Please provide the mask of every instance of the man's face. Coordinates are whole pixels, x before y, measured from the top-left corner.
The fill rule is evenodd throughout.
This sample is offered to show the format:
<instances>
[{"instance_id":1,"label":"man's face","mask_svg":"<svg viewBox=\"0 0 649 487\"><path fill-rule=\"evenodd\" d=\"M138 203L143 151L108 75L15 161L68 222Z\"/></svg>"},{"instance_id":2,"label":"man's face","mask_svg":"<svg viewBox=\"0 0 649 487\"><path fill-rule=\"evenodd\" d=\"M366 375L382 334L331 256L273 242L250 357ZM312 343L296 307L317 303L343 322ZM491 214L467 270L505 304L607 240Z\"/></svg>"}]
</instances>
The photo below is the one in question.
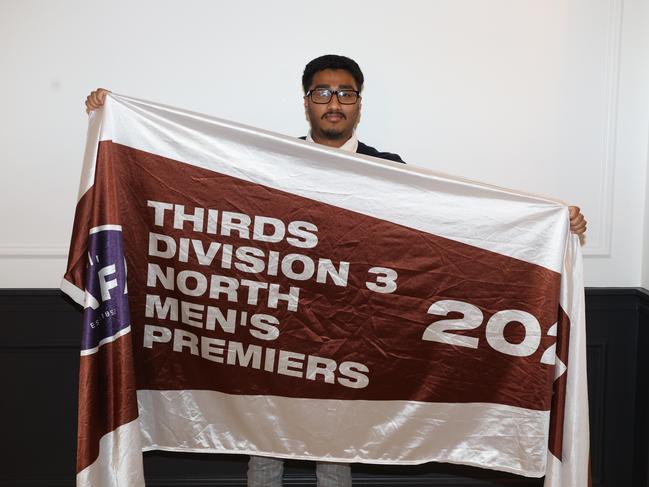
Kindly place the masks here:
<instances>
[{"instance_id":1,"label":"man's face","mask_svg":"<svg viewBox=\"0 0 649 487\"><path fill-rule=\"evenodd\" d=\"M356 103L352 105L341 104L334 94L328 104L318 104L313 102L310 97L304 96L304 102L306 114L311 127L311 135L315 142L334 147L340 147L350 138L359 120L361 107L361 101L360 96ZM356 82L353 77L348 71L339 69L327 69L317 72L314 76L309 90L324 88L335 91L344 89L357 90Z\"/></svg>"}]
</instances>

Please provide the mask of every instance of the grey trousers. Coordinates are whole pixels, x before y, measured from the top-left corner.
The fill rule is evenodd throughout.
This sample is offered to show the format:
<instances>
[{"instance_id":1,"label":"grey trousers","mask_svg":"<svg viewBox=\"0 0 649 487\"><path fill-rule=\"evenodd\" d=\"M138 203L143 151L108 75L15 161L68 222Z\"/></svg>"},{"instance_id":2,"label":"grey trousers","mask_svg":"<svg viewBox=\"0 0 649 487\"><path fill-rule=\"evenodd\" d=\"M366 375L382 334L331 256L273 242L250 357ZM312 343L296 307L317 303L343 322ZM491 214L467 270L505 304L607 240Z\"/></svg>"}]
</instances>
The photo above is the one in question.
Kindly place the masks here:
<instances>
[{"instance_id":1,"label":"grey trousers","mask_svg":"<svg viewBox=\"0 0 649 487\"><path fill-rule=\"evenodd\" d=\"M248 487L281 487L283 474L284 460L280 459L265 457L251 456L248 465ZM341 463L317 462L316 467L317 487L351 487L351 464Z\"/></svg>"}]
</instances>

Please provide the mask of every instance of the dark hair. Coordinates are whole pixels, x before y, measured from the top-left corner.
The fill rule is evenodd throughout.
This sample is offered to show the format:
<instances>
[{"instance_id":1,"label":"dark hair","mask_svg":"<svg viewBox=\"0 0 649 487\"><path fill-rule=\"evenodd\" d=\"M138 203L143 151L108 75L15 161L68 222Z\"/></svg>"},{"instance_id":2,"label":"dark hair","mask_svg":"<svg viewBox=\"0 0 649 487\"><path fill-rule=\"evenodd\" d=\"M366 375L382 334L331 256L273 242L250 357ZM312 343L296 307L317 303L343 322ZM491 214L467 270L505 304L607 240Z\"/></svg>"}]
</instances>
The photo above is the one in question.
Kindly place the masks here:
<instances>
[{"instance_id":1,"label":"dark hair","mask_svg":"<svg viewBox=\"0 0 649 487\"><path fill-rule=\"evenodd\" d=\"M353 77L357 85L358 91L362 91L364 76L358 64L353 60L344 56L328 54L314 59L308 63L305 67L302 78L302 83L305 94L308 90L316 73L328 69L340 69L349 72Z\"/></svg>"}]
</instances>

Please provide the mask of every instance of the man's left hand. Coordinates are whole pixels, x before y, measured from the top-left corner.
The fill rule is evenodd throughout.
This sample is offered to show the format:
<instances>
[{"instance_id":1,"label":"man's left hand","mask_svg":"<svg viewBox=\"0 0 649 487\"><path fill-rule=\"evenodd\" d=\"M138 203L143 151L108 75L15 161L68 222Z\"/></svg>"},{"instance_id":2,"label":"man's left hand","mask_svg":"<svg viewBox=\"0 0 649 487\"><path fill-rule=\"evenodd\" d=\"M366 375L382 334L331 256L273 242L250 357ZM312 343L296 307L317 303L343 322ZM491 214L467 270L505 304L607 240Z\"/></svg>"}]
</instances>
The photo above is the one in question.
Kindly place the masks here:
<instances>
[{"instance_id":1,"label":"man's left hand","mask_svg":"<svg viewBox=\"0 0 649 487\"><path fill-rule=\"evenodd\" d=\"M581 212L579 207L574 206L570 206L569 209L570 229L573 234L581 235L585 234L587 227L587 222Z\"/></svg>"}]
</instances>

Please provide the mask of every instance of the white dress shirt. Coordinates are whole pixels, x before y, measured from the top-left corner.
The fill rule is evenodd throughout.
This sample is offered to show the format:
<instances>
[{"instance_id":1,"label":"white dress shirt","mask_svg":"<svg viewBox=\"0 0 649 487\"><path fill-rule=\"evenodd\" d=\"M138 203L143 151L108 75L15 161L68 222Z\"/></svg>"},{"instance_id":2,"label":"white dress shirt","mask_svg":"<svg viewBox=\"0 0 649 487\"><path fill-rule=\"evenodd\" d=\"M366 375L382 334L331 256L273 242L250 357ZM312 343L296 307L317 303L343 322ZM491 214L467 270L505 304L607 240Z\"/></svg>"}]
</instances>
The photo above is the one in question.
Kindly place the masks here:
<instances>
[{"instance_id":1,"label":"white dress shirt","mask_svg":"<svg viewBox=\"0 0 649 487\"><path fill-rule=\"evenodd\" d=\"M354 131L352 135L339 149L350 152L355 153L358 147L358 139ZM307 141L315 143L311 135L310 131L306 137Z\"/></svg>"}]
</instances>

